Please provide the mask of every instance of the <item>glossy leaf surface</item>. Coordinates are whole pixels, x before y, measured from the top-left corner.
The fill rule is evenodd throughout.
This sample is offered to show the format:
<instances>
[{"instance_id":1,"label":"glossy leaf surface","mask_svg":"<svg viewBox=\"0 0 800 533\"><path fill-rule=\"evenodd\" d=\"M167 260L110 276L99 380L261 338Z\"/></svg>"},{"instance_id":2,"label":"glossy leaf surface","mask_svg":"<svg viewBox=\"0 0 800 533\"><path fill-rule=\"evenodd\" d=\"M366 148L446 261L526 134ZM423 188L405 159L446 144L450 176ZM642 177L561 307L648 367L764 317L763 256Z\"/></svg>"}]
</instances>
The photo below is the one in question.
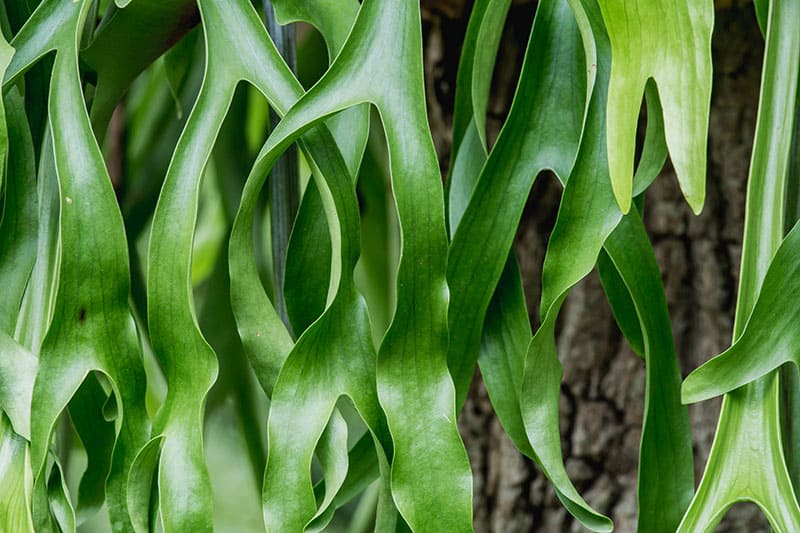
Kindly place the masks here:
<instances>
[{"instance_id":1,"label":"glossy leaf surface","mask_svg":"<svg viewBox=\"0 0 800 533\"><path fill-rule=\"evenodd\" d=\"M752 500L761 508L775 529L789 531L800 528L800 510L787 468L781 436L780 375L757 373L762 378L746 386L731 391L732 380L743 384L751 380L740 378L752 372L752 355L761 354L760 361L775 361L782 349L768 354L762 351L768 344L759 343L758 350L737 359L739 380L724 370L724 360L731 360L729 352L689 376L684 385L684 401L697 400L730 390L724 398L715 440L699 487L679 530L688 531L712 528L735 501ZM769 289L766 284L770 264L776 260L784 230L784 196L787 185L788 165L792 139L792 123L784 118L793 117L796 104L800 64L800 28L793 22L800 14L800 6L793 2L772 1L770 5L758 117L749 177L741 271L734 329L734 348L738 344L751 321L755 319L756 302L760 293ZM779 331L774 323L758 335ZM708 369L723 368L709 380ZM791 255L791 238L784 254ZM787 267L776 266L777 271Z\"/></svg>"},{"instance_id":2,"label":"glossy leaf surface","mask_svg":"<svg viewBox=\"0 0 800 533\"><path fill-rule=\"evenodd\" d=\"M441 188L430 136L413 124L425 123L424 97L418 94L422 72L420 59L419 10L409 5L394 14L379 1L363 5L347 43L323 79L294 108L279 125L255 165L259 175L292 138L330 114L359 103L373 102L381 114L390 150L395 198L402 229L405 217L411 217L409 224L429 231L404 232L398 286L414 286L414 292L399 297L394 320L382 342L377 365L378 391L393 439L392 484L393 498L410 526L425 530L435 524L449 524L457 530L470 529L469 473L466 456L456 430L453 404L447 400L452 386L443 357L447 338L445 325L444 252L445 242ZM331 227L334 256L342 257L339 268L333 268L332 285L339 296L330 295L327 311L302 337L287 361L288 369L318 350L316 337L336 324L334 307L353 300L351 272L355 265L354 242L358 235L356 219L337 210L339 223ZM314 419L324 423L337 397L347 391L376 435L381 433L368 409L368 375L360 372L348 377L359 384L333 383L327 399L309 407ZM305 454L293 459L286 474L281 473L283 449L272 438L265 485L268 510L272 484L270 471L297 479L307 479L311 448L323 426L318 425L296 439L304 441ZM352 81L366 78L372 70L390 63L384 54L395 53L387 44L395 39L410 48L400 55L410 64L394 68L407 76L405 89L386 93L384 86ZM416 384L398 378L408 364L422 380ZM276 389L284 378L288 384L300 378L282 370ZM404 412L416 412L415 418L393 417L402 404ZM352 50L370 50L370 60L359 59ZM274 396L270 427L276 419L278 396ZM324 199L327 209L346 200ZM405 118L410 111L419 119L408 123ZM310 508L307 495L297 500ZM419 445L427 449L424 455L415 451ZM410 349L417 352L417 357L409 359ZM289 498L284 486L279 496ZM424 447L427 439L437 445ZM353 386L366 392L353 393ZM443 277L436 278L437 267Z\"/></svg>"},{"instance_id":3,"label":"glossy leaf surface","mask_svg":"<svg viewBox=\"0 0 800 533\"><path fill-rule=\"evenodd\" d=\"M468 26L430 27L424 2L388 0L7 1L0 3L0 71L4 71L0 137L0 531L207 531L212 530L339 531L346 520L350 531L473 531L473 478L457 421L479 366L495 414L514 445L541 468L567 512L586 530L611 531L608 503L581 495L562 454L559 404L564 386L558 348L560 312L572 289L597 268L618 327L644 365L644 392L636 501L639 532L711 529L734 501L752 500L762 507L775 530L800 530L792 473L796 473L796 375L777 367L797 361L794 294L800 259L799 230L783 235L797 220L798 9L794 2L758 0L754 9L768 41L751 173L734 346L690 375L683 388L686 401L726 393L715 446L694 500L692 439L661 274L644 223L644 194L670 155L684 195L695 212L703 206L711 72L712 1L544 0L526 7L507 0L477 0L462 7ZM541 269L539 302L527 302L514 244L526 209L547 207L529 193L541 173L555 176L562 193ZM534 17L511 108L496 140L498 79L506 85L504 40L528 22L506 18L527 8ZM467 31L448 62L458 55L449 167L446 153L450 108L429 125L430 98L451 95L449 66L442 77L424 41L443 30L448 42ZM278 38L297 30L297 50ZM297 71L283 60L297 51Z\"/></svg>"},{"instance_id":4,"label":"glossy leaf surface","mask_svg":"<svg viewBox=\"0 0 800 533\"><path fill-rule=\"evenodd\" d=\"M78 72L78 41L89 3L43 2L13 41L19 53L14 56L7 77L12 79L33 60L52 49L56 49L50 95L50 127L61 196L60 243L62 250L73 251L62 255L53 319L42 344L31 409L31 462L37 480L45 475L45 463L51 435L57 418L89 372L95 370L107 375L116 396L120 428L106 485L109 509L115 529L124 529L129 522L127 508L127 476L135 453L150 430L143 402L144 376L140 361L141 355L128 305L129 275L124 230L105 166L85 111ZM95 227L94 219L107 220L102 230Z\"/></svg>"},{"instance_id":5,"label":"glossy leaf surface","mask_svg":"<svg viewBox=\"0 0 800 533\"><path fill-rule=\"evenodd\" d=\"M711 92L711 35L714 14L712 1L599 0L610 42L612 56L607 119L607 137L611 181L615 196L622 210L627 213L632 197L632 183L636 125L642 94L647 80L652 77L657 84L663 106L666 140L682 191L692 209L698 214L702 208L705 196L706 144Z\"/></svg>"}]
</instances>

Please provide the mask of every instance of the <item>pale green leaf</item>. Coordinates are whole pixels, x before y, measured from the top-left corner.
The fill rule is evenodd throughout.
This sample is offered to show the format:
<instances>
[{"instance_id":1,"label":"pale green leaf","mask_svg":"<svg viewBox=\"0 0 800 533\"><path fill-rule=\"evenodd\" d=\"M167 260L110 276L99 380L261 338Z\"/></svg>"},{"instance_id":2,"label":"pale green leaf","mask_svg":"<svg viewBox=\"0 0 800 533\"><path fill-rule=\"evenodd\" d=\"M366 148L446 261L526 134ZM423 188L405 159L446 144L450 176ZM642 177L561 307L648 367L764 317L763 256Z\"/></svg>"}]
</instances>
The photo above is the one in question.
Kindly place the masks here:
<instances>
[{"instance_id":1,"label":"pale green leaf","mask_svg":"<svg viewBox=\"0 0 800 533\"><path fill-rule=\"evenodd\" d=\"M683 193L692 209L698 214L702 208L705 196L706 153L712 79L711 48L714 8L712 0L598 0L610 41L612 58L608 100L607 129L608 153L611 183L618 203L623 212L627 212L631 204L637 117L647 79L654 79L658 87L664 111L664 128L671 158Z\"/></svg>"}]
</instances>

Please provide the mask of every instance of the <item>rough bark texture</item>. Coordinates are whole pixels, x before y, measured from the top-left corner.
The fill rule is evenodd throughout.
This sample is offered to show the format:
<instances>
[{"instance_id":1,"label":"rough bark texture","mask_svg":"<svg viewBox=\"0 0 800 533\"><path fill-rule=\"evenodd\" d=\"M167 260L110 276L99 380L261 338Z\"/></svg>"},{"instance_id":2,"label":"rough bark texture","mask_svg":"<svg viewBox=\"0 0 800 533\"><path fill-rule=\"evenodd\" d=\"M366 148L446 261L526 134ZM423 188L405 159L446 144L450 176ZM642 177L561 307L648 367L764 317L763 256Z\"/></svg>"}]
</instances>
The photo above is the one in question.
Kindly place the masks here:
<instances>
[{"instance_id":1,"label":"rough bark texture","mask_svg":"<svg viewBox=\"0 0 800 533\"><path fill-rule=\"evenodd\" d=\"M717 2L713 53L715 72L710 129L707 203L702 216L694 217L679 193L673 170L667 167L648 192L645 218L662 272L673 324L674 336L684 375L730 344L736 293L746 181L755 122L763 42L750 4L741 0ZM595 272L572 291L562 311L558 336L559 354L564 367L561 404L562 443L567 470L580 491L595 508L612 516L619 532L636 530L636 476L644 390L644 367L618 332ZM480 377L476 377L460 423L474 472L476 532L577 531L581 529L561 507L548 483L534 465L515 449L494 415ZM426 36L426 77L431 125L443 167L448 162L457 62L471 4L470 0L423 0ZM543 252L556 214L560 191L554 179L540 178L533 188L516 241L532 323L536 326ZM500 50L489 111L490 139L494 138L510 105L534 12L532 1L514 2ZM702 472L715 430L719 407L718 400L691 407L697 480ZM728 513L720 531L767 531L764 519L754 505L737 505Z\"/></svg>"}]
</instances>

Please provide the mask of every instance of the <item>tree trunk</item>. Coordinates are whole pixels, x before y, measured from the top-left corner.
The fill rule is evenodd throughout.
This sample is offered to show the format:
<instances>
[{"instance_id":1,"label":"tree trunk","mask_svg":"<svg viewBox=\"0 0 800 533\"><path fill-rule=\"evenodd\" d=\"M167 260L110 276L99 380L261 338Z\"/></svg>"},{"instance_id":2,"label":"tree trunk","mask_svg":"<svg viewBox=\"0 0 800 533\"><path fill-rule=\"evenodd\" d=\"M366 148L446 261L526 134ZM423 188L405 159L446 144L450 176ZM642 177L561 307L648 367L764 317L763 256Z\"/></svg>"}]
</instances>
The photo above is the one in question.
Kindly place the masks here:
<instances>
[{"instance_id":1,"label":"tree trunk","mask_svg":"<svg viewBox=\"0 0 800 533\"><path fill-rule=\"evenodd\" d=\"M715 74L711 113L706 206L701 216L695 217L681 197L673 170L668 165L647 193L645 219L661 268L672 320L673 332L684 375L730 344L738 277L747 174L755 124L763 43L750 2L730 0L717 3L713 53ZM559 353L564 369L561 403L562 446L568 474L590 504L613 518L618 532L636 530L636 480L645 378L643 361L635 356L617 329L595 272L573 289L562 310L557 335ZM478 373L459 422L474 472L475 529L479 532L575 531L582 530L558 502L547 480L532 462L521 455L506 436L494 414ZM471 4L468 0L423 0L426 78L430 120L443 168L449 159L455 79L459 55ZM560 188L553 178L541 178L535 183L514 245L521 266L532 325L538 325L541 269L546 244L558 207ZM509 108L533 18L533 2L513 2L500 49L489 110L489 138L494 139ZM700 478L715 430L720 403L719 399L690 407L695 449L696 479ZM766 523L755 505L737 505L728 513L720 531L767 531Z\"/></svg>"}]
</instances>

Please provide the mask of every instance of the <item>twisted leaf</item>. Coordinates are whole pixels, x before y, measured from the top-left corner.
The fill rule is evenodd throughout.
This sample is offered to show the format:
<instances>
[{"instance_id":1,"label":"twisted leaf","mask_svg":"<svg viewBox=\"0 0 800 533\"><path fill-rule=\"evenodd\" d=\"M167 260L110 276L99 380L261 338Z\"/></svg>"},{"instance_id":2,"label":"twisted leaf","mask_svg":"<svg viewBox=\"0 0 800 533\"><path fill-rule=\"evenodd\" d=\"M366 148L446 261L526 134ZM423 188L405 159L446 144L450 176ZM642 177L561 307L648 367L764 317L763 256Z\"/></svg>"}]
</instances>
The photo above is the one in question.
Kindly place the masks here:
<instances>
[{"instance_id":1,"label":"twisted leaf","mask_svg":"<svg viewBox=\"0 0 800 533\"><path fill-rule=\"evenodd\" d=\"M585 91L573 84L574 79L585 80L578 28L566 3L545 1L539 7L515 99L508 119L482 171L451 244L448 280L453 290L449 319L451 330L458 333L450 347L450 366L463 395L466 391L477 351L483 317L503 265L498 259L506 256L528 192L537 173L544 167L554 168L557 174L566 175L574 159L582 126L582 117L573 112L584 107ZM537 432L555 430L556 444L530 440L523 429L519 392L524 360L523 348L531 338L519 285L517 268L514 259L507 261L492 313L487 318L481 366L492 400L506 429L523 452L536 459L556 486L557 493L564 498L568 509L591 529L610 530L610 521L591 510L577 493L565 474L558 441L557 406L548 417L536 420ZM477 275L483 280L495 280L493 284L474 283ZM571 105L564 103L563 94L572 95ZM451 207L451 223L459 215ZM506 217L486 216L502 212ZM456 167L454 177L459 180L460 174ZM451 188L452 199L457 189Z\"/></svg>"},{"instance_id":2,"label":"twisted leaf","mask_svg":"<svg viewBox=\"0 0 800 533\"><path fill-rule=\"evenodd\" d=\"M710 365L687 378L683 393L685 401L705 398L729 389L736 382L744 384L757 375L765 375L751 384L731 391L723 399L719 423L704 474L691 505L681 524L680 531L693 531L712 528L734 502L744 500L754 501L761 508L774 528L785 532L800 529L800 510L787 468L781 437L780 377L777 373L767 374L752 370L764 362L775 363L785 352L787 338L774 321L758 333L761 341L746 356L734 357L741 349L735 348L751 321L756 320L759 292L769 293L777 288L773 276L767 286L771 263L776 262L775 273L785 274L792 261L793 238L787 236L787 246L779 248L784 230L784 199L791 146L792 122L784 119L794 116L800 72L800 28L795 22L800 15L798 2L770 1L766 37L766 47L755 139L749 177L740 281L734 328L734 347ZM789 314L795 306L771 308L776 302L768 302L774 320L780 320L779 313ZM716 368L720 371L710 382L708 371ZM739 368L734 371L726 361L735 361ZM780 337L779 343L770 345L770 338ZM723 385L717 388L716 379Z\"/></svg>"},{"instance_id":3,"label":"twisted leaf","mask_svg":"<svg viewBox=\"0 0 800 533\"><path fill-rule=\"evenodd\" d=\"M313 180L308 185L298 212L287 253L286 275L283 281L288 315L295 332L301 333L322 314L325 307L331 272L331 247L329 233L325 218L320 216L323 211L322 199ZM273 2L278 22L286 23L302 20L318 28L323 35L331 60L337 55L344 43L358 11L358 5L355 1L340 2L302 2L278 0ZM345 110L329 118L326 122L336 140L346 162L350 175L355 178L365 150L369 125L369 106L365 104Z\"/></svg>"},{"instance_id":4,"label":"twisted leaf","mask_svg":"<svg viewBox=\"0 0 800 533\"><path fill-rule=\"evenodd\" d=\"M687 408L681 405L680 396L681 375L670 326L669 314L659 269L640 216L633 209L620 223L605 242L604 247L608 260L616 267L633 303L638 318L643 339L646 370L645 402L639 460L638 483L638 531L674 531L692 497L694 480L691 431Z\"/></svg>"},{"instance_id":5,"label":"twisted leaf","mask_svg":"<svg viewBox=\"0 0 800 533\"><path fill-rule=\"evenodd\" d=\"M18 50L6 75L7 82L14 79L36 59L48 51L56 50L49 101L50 127L61 196L61 264L53 318L42 345L31 407L31 461L37 481L43 477L51 435L57 419L89 372L100 371L108 377L117 399L119 430L107 483L107 500L114 530L127 529L129 525L126 500L127 476L134 454L149 433L149 422L144 407L144 376L138 342L128 306L129 280L127 248L122 221L99 148L93 135L85 107L78 70L78 42L90 2L70 3L44 1L12 42ZM105 220L103 228L96 227L95 220Z\"/></svg>"},{"instance_id":6,"label":"twisted leaf","mask_svg":"<svg viewBox=\"0 0 800 533\"><path fill-rule=\"evenodd\" d=\"M446 344L444 271L445 241L443 209L435 155L427 130L422 83L419 7L407 3L390 9L384 0L364 3L346 44L323 79L286 115L263 150L257 164L269 168L272 158L303 131L336 111L364 102L373 102L381 114L389 143L394 191L401 225L403 240L398 285L409 289L399 292L395 317L381 345L378 360L378 390L393 438L392 493L401 512L412 528L423 530L434 527L455 530L471 529L468 463L456 429L452 387L443 356ZM311 509L308 474L311 448L343 387L349 380L371 380L366 369L356 375L326 378L345 382L324 393L317 383L316 406L306 401L309 425L313 419L315 426L297 436L270 430L270 449L265 486L268 521L272 498L282 498L281 509L296 500L292 514L284 516L276 525L298 523ZM303 334L279 375L270 416L270 428L280 427L290 406L297 417L297 404L280 405L286 392L277 393L285 378L288 391L308 387L307 372L298 384L301 361L320 349L321 331L331 330L331 342L345 333L334 309L353 297L351 273L356 257L348 240L357 239L357 218L339 211L339 227L331 227L334 257L342 257L342 270L334 270L332 286L339 288L324 315ZM279 494L273 487L287 478L308 488L291 496L285 484ZM390 64L397 75L391 82L375 77ZM352 318L350 328L356 327L360 336L369 331ZM352 397L363 417L365 407ZM301 457L288 451L299 449L304 451ZM402 43L404 50L394 50L395 43Z\"/></svg>"}]
</instances>

